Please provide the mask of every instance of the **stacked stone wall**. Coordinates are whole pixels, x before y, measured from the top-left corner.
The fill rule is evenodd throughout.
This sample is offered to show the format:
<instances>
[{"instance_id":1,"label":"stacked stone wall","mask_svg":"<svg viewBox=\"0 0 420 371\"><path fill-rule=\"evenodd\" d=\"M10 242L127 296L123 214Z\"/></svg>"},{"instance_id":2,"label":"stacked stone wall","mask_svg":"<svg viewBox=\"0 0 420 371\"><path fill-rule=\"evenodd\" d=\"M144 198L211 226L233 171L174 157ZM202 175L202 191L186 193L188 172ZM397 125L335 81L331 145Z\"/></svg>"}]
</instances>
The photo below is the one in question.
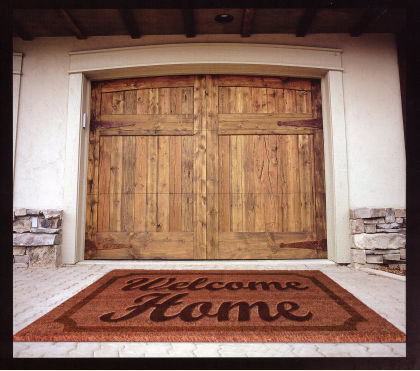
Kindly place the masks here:
<instances>
[{"instance_id":1,"label":"stacked stone wall","mask_svg":"<svg viewBox=\"0 0 420 371\"><path fill-rule=\"evenodd\" d=\"M382 208L359 208L350 211L350 225L352 236L351 261L353 266L360 267L362 266L375 268L381 266L388 266L392 268L397 268L405 270L406 266L406 209Z\"/></svg>"},{"instance_id":2,"label":"stacked stone wall","mask_svg":"<svg viewBox=\"0 0 420 371\"><path fill-rule=\"evenodd\" d=\"M13 212L13 263L15 267L27 268L28 267L58 267L61 263L61 230L63 211L50 209L43 210L15 208Z\"/></svg>"}]
</instances>

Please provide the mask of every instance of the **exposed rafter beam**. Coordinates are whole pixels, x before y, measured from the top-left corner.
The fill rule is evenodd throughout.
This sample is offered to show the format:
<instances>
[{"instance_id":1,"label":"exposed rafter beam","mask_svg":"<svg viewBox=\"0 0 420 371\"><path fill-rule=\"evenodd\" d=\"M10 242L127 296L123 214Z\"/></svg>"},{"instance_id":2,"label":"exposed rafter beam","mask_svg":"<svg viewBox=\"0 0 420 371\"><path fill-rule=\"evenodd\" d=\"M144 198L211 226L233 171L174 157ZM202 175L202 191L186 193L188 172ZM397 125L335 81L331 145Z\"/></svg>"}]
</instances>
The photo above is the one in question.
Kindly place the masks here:
<instances>
[{"instance_id":1,"label":"exposed rafter beam","mask_svg":"<svg viewBox=\"0 0 420 371\"><path fill-rule=\"evenodd\" d=\"M14 19L13 20L13 27L12 25L13 30L17 35L17 36L26 41L29 41L34 39L34 38L29 32L25 30L19 22Z\"/></svg>"},{"instance_id":2,"label":"exposed rafter beam","mask_svg":"<svg viewBox=\"0 0 420 371\"><path fill-rule=\"evenodd\" d=\"M250 8L246 8L248 9L244 9L243 13L241 29L241 36L244 37L248 37L251 35L252 31L253 22L255 14L255 10Z\"/></svg>"},{"instance_id":3,"label":"exposed rafter beam","mask_svg":"<svg viewBox=\"0 0 420 371\"><path fill-rule=\"evenodd\" d=\"M75 35L78 39L86 39L87 37L81 30L79 26L78 26L73 18L66 9L59 9L60 14L65 18L69 26Z\"/></svg>"},{"instance_id":4,"label":"exposed rafter beam","mask_svg":"<svg viewBox=\"0 0 420 371\"><path fill-rule=\"evenodd\" d=\"M375 22L379 19L385 14L387 13L388 9L386 8L368 8L364 13L359 21L350 31L350 35L353 37L357 37L364 33L370 24L374 23Z\"/></svg>"},{"instance_id":5,"label":"exposed rafter beam","mask_svg":"<svg viewBox=\"0 0 420 371\"><path fill-rule=\"evenodd\" d=\"M139 27L137 23L131 10L129 9L119 9L119 12L128 31L132 39L140 38L141 34L140 35Z\"/></svg>"},{"instance_id":6,"label":"exposed rafter beam","mask_svg":"<svg viewBox=\"0 0 420 371\"><path fill-rule=\"evenodd\" d=\"M318 9L314 7L312 8L307 8L304 12L304 13L300 19L296 31L296 37L305 37L315 17L317 10Z\"/></svg>"},{"instance_id":7,"label":"exposed rafter beam","mask_svg":"<svg viewBox=\"0 0 420 371\"><path fill-rule=\"evenodd\" d=\"M194 18L193 13L193 9L183 9L184 26L184 30L186 35L188 38L196 36L195 31Z\"/></svg>"}]
</instances>

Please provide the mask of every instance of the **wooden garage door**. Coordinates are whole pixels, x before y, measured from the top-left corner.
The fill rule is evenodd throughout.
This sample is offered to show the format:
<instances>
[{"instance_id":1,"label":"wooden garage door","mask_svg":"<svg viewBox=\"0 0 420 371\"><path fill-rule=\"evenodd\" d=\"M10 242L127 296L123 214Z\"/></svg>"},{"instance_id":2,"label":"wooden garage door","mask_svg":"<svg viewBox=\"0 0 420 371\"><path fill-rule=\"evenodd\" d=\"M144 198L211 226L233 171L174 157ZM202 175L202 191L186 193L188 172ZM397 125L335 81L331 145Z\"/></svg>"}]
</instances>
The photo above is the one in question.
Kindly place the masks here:
<instances>
[{"instance_id":1,"label":"wooden garage door","mask_svg":"<svg viewBox=\"0 0 420 371\"><path fill-rule=\"evenodd\" d=\"M85 259L285 259L326 257L325 196L322 125L319 80L283 78L220 76L181 76L122 80L94 83L92 87Z\"/></svg>"}]
</instances>

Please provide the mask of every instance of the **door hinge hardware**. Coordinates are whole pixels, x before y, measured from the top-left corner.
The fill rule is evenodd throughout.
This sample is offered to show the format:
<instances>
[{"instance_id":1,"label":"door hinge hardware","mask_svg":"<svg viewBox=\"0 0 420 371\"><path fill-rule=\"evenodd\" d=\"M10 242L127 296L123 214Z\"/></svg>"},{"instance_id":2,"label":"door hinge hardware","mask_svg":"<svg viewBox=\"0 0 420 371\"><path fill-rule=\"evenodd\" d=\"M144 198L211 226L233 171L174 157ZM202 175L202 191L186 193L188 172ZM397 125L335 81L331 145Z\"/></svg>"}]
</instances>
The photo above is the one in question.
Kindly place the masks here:
<instances>
[{"instance_id":1,"label":"door hinge hardware","mask_svg":"<svg viewBox=\"0 0 420 371\"><path fill-rule=\"evenodd\" d=\"M82 122L82 128L86 128L86 113L83 113Z\"/></svg>"}]
</instances>

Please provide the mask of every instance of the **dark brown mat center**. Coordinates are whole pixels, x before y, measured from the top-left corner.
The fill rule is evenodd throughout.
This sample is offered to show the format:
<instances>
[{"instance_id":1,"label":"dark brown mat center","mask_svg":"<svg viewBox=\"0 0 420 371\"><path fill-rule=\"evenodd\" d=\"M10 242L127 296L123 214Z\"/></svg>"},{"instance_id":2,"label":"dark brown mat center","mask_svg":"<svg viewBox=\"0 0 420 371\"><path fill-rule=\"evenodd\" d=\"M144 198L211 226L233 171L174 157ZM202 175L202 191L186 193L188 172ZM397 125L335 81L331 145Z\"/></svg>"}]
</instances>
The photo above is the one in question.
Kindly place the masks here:
<instances>
[{"instance_id":1,"label":"dark brown mat center","mask_svg":"<svg viewBox=\"0 0 420 371\"><path fill-rule=\"evenodd\" d=\"M114 270L13 336L15 341L183 341L206 342L236 341L249 342L405 342L405 335L329 278L319 271L180 271L144 270Z\"/></svg>"}]
</instances>

